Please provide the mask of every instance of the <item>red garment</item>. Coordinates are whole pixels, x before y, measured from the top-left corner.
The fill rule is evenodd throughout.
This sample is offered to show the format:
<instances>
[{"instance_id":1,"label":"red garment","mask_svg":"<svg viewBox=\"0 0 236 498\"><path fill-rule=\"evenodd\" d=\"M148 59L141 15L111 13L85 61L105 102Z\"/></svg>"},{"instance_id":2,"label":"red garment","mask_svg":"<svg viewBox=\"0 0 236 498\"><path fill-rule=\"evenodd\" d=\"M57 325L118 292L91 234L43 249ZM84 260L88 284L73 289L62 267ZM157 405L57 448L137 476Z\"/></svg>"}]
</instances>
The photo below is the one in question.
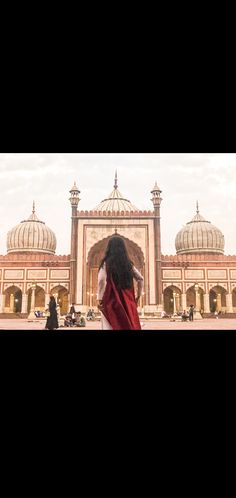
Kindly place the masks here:
<instances>
[{"instance_id":1,"label":"red garment","mask_svg":"<svg viewBox=\"0 0 236 498\"><path fill-rule=\"evenodd\" d=\"M105 290L102 301L103 303L103 308L102 312L114 330L141 330L141 327L137 310L137 306L135 300L134 290L133 283L131 289L117 289L111 277L107 274L107 281Z\"/></svg>"}]
</instances>

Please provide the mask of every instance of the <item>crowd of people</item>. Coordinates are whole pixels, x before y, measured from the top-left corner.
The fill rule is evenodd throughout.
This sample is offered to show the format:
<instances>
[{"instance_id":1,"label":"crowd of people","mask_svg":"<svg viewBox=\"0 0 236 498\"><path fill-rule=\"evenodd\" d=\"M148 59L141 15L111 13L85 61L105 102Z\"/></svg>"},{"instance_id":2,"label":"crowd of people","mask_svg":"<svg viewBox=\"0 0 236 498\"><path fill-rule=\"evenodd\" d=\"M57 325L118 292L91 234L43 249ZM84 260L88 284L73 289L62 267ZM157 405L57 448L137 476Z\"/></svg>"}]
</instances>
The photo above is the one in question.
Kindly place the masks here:
<instances>
[{"instance_id":1,"label":"crowd of people","mask_svg":"<svg viewBox=\"0 0 236 498\"><path fill-rule=\"evenodd\" d=\"M69 312L66 316L64 320L64 326L67 327L84 327L86 326L86 322L84 317L80 311L76 311L74 302L72 305Z\"/></svg>"},{"instance_id":2,"label":"crowd of people","mask_svg":"<svg viewBox=\"0 0 236 498\"><path fill-rule=\"evenodd\" d=\"M45 312L39 311L35 311L35 317L40 318L47 317L45 329L52 330L57 329L61 326L68 327L86 327L86 322L85 318L80 311L76 311L74 303L71 305L69 313L65 316L63 325L60 325L59 320L59 316L60 314L59 309L59 305L57 305L54 296L50 296L50 300L47 308ZM95 320L94 310L89 309L87 313L86 320Z\"/></svg>"},{"instance_id":3,"label":"crowd of people","mask_svg":"<svg viewBox=\"0 0 236 498\"><path fill-rule=\"evenodd\" d=\"M182 321L188 321L186 320L193 321L194 313L194 306L191 304L188 311L186 310L176 312L172 314L168 314L164 311L162 311L161 318L171 318L175 316L177 317L177 316L181 317Z\"/></svg>"},{"instance_id":4,"label":"crowd of people","mask_svg":"<svg viewBox=\"0 0 236 498\"><path fill-rule=\"evenodd\" d=\"M73 303L68 314L66 316L64 320L64 326L67 327L85 327L86 325L86 321L95 321L95 314L94 309L88 309L87 313L85 318L80 311L76 311L74 303Z\"/></svg>"},{"instance_id":5,"label":"crowd of people","mask_svg":"<svg viewBox=\"0 0 236 498\"><path fill-rule=\"evenodd\" d=\"M164 311L162 311L161 316L161 318L171 318L176 317L178 316L182 318L182 321L188 321L186 320L193 321L194 319L194 315L195 309L193 304L191 304L188 310L186 310L175 312L171 314L169 314ZM219 311L215 311L214 314L215 318L217 318L218 319L220 315L224 313L225 312ZM203 318L203 313L205 312L201 308L200 313L202 316Z\"/></svg>"}]
</instances>

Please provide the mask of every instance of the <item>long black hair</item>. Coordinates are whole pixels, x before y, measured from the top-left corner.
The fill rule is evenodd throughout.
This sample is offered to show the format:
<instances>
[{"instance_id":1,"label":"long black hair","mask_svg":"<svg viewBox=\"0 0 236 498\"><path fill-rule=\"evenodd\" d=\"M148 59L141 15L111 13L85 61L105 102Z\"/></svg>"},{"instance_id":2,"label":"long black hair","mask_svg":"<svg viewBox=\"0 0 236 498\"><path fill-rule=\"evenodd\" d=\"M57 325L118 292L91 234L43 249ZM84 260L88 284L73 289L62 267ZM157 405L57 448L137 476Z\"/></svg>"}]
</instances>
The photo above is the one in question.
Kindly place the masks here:
<instances>
[{"instance_id":1,"label":"long black hair","mask_svg":"<svg viewBox=\"0 0 236 498\"><path fill-rule=\"evenodd\" d=\"M109 241L107 247L105 255L101 262L99 269L103 266L104 262L106 263L106 270L108 274L112 276L113 281L118 288L122 289L131 288L133 281L133 264L129 257L124 241L121 236L112 236Z\"/></svg>"}]
</instances>

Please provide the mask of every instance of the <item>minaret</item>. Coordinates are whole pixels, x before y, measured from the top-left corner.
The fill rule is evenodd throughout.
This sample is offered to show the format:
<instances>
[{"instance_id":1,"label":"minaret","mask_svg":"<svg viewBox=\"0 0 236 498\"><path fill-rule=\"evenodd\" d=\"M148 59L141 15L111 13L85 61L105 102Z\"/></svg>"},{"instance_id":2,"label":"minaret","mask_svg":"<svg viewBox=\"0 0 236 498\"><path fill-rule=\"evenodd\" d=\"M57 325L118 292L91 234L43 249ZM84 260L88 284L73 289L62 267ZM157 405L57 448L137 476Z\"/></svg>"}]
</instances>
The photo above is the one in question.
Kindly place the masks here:
<instances>
[{"instance_id":1,"label":"minaret","mask_svg":"<svg viewBox=\"0 0 236 498\"><path fill-rule=\"evenodd\" d=\"M74 184L70 191L71 195L69 199L71 204L72 209L71 226L71 240L70 263L70 299L71 303L76 303L76 292L77 270L77 248L78 230L78 226L77 209L79 201L79 194L80 192L75 181Z\"/></svg>"},{"instance_id":2,"label":"minaret","mask_svg":"<svg viewBox=\"0 0 236 498\"><path fill-rule=\"evenodd\" d=\"M160 206L162 199L160 195L162 191L161 191L156 182L152 191L151 190L152 196L152 200L154 208L154 244L155 266L155 279L156 299L157 311L160 312L163 310L162 289L162 285L161 262L161 243L160 220Z\"/></svg>"}]
</instances>

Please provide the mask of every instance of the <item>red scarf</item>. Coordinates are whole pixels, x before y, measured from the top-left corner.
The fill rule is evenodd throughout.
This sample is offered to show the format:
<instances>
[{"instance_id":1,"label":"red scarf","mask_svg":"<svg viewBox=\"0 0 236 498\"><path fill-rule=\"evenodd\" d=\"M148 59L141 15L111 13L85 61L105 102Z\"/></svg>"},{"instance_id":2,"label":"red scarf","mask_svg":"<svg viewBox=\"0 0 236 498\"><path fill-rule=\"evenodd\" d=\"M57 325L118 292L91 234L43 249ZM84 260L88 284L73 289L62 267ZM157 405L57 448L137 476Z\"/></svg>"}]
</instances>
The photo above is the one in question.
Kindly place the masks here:
<instances>
[{"instance_id":1,"label":"red scarf","mask_svg":"<svg viewBox=\"0 0 236 498\"><path fill-rule=\"evenodd\" d=\"M102 312L114 330L141 330L141 327L137 310L137 306L135 300L133 283L131 289L117 289L111 277L107 274L107 281L105 290L103 298L103 308Z\"/></svg>"}]
</instances>

